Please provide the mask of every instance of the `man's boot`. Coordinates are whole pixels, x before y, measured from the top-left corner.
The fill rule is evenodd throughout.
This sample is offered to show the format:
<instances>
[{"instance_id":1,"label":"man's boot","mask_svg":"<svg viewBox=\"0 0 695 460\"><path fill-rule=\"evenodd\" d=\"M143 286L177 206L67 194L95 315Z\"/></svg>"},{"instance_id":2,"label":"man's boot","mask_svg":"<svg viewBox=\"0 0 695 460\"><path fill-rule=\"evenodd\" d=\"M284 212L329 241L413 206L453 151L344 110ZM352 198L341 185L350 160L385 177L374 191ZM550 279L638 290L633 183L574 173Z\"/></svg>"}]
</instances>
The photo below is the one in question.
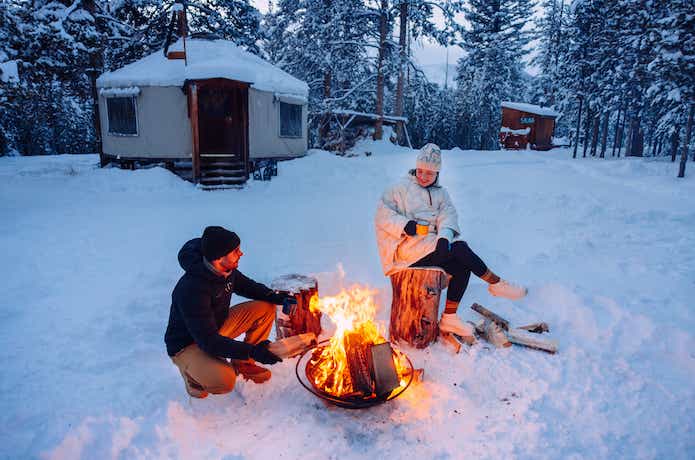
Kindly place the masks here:
<instances>
[{"instance_id":1,"label":"man's boot","mask_svg":"<svg viewBox=\"0 0 695 460\"><path fill-rule=\"evenodd\" d=\"M246 360L232 360L232 364L237 373L241 375L244 379L252 381L257 384L265 382L271 378L271 372L269 369L256 365L254 359L250 359Z\"/></svg>"}]
</instances>

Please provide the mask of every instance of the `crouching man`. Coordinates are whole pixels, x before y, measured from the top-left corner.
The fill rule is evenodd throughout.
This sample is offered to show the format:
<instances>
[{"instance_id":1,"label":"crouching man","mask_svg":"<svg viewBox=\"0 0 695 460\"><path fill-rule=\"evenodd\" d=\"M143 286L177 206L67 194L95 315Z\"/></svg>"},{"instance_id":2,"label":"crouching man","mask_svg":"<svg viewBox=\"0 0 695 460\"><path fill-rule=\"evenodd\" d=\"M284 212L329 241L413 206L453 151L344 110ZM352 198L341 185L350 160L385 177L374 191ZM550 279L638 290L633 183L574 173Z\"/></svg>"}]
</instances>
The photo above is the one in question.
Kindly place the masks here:
<instances>
[{"instance_id":1,"label":"crouching man","mask_svg":"<svg viewBox=\"0 0 695 460\"><path fill-rule=\"evenodd\" d=\"M165 339L168 354L181 373L188 393L193 397L204 398L210 393L219 394L232 392L238 374L256 383L261 383L270 379L271 373L269 369L256 365L255 362L271 365L282 360L268 350L268 337L275 319L276 305L293 299L276 293L266 286L252 280L237 270L240 258L243 254L240 247L240 238L233 232L218 226L212 226L205 229L201 238L192 239L183 246L178 255L179 263L185 271L173 290L170 314ZM233 293L253 300L241 303L230 308L230 301ZM233 339L245 332L244 342ZM230 364L225 358L231 358Z\"/></svg>"}]
</instances>

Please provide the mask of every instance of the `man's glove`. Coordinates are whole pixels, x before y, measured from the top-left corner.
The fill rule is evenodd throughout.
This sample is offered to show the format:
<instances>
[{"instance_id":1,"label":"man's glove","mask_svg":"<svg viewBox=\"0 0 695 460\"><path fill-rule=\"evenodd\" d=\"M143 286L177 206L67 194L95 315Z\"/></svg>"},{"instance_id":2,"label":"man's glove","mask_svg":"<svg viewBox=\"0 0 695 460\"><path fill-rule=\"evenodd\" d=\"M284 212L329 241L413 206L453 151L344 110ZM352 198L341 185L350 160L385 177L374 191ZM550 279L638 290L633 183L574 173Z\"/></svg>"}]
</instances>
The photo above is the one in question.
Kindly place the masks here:
<instances>
[{"instance_id":1,"label":"man's glove","mask_svg":"<svg viewBox=\"0 0 695 460\"><path fill-rule=\"evenodd\" d=\"M283 361L278 356L269 351L268 346L271 342L268 340L264 340L258 344L254 345L249 354L251 358L258 362L271 365Z\"/></svg>"},{"instance_id":2,"label":"man's glove","mask_svg":"<svg viewBox=\"0 0 695 460\"><path fill-rule=\"evenodd\" d=\"M448 240L445 238L439 238L437 242L435 252L439 254L445 255L449 253L450 248L450 244Z\"/></svg>"},{"instance_id":3,"label":"man's glove","mask_svg":"<svg viewBox=\"0 0 695 460\"><path fill-rule=\"evenodd\" d=\"M278 305L282 305L282 309L283 313L290 315L296 310L297 302L296 297L280 293L275 293L270 301L272 303Z\"/></svg>"},{"instance_id":4,"label":"man's glove","mask_svg":"<svg viewBox=\"0 0 695 460\"><path fill-rule=\"evenodd\" d=\"M409 220L411 221L408 221L404 228L404 231L407 235L412 236L416 235L417 231L417 222L413 220Z\"/></svg>"}]
</instances>

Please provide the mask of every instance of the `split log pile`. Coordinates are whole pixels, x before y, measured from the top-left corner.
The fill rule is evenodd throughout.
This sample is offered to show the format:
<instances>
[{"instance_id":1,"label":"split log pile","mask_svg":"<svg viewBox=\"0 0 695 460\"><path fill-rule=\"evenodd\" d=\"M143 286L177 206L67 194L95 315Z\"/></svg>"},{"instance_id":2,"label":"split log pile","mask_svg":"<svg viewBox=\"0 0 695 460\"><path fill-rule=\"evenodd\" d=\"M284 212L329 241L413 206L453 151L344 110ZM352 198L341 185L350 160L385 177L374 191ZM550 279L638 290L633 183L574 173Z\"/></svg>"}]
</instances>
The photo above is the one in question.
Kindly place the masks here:
<instances>
[{"instance_id":1,"label":"split log pile","mask_svg":"<svg viewBox=\"0 0 695 460\"><path fill-rule=\"evenodd\" d=\"M318 281L314 278L296 274L291 274L279 277L272 282L270 288L281 293L294 296L298 304L287 311L281 310L278 314L276 320L276 337L280 339L311 332L317 337L321 334L321 317L322 315L320 311L312 311L310 308L311 299L318 295Z\"/></svg>"},{"instance_id":2,"label":"split log pile","mask_svg":"<svg viewBox=\"0 0 695 460\"><path fill-rule=\"evenodd\" d=\"M553 354L557 353L558 347L556 341L544 338L539 335L545 332L549 332L549 326L545 323L535 323L514 328L510 327L509 322L505 319L481 305L475 303L470 307L484 318L473 323L477 332L486 338L492 335L488 340L496 346L510 346L504 343L509 343L526 347L542 351ZM506 341L500 338L500 334L495 331L503 332L506 337ZM491 326L494 322L497 328Z\"/></svg>"}]
</instances>

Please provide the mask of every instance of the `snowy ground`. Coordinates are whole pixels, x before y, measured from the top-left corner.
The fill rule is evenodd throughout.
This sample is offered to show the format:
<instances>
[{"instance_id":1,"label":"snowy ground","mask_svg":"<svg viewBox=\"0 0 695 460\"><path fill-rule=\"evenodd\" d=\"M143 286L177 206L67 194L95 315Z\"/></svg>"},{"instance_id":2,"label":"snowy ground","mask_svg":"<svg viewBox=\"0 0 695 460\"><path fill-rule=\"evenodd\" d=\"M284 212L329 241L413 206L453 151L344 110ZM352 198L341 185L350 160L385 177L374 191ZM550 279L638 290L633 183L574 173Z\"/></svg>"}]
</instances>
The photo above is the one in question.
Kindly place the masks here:
<instances>
[{"instance_id":1,"label":"snowy ground","mask_svg":"<svg viewBox=\"0 0 695 460\"><path fill-rule=\"evenodd\" d=\"M233 394L190 401L162 343L170 304L170 292L181 273L175 258L180 245L211 223L235 229L243 240L242 271L266 283L283 273L319 274L323 294L337 290L341 263L347 284L358 282L381 290L379 320L386 320L391 288L380 270L373 228L374 207L384 187L405 173L414 162L413 151L367 144L371 157L341 158L322 152L279 165L279 176L269 183L252 182L242 191L202 192L160 168L136 171L95 168L96 156L0 158L0 278L4 283L0 308L0 353L2 365L0 412L0 458L164 458L287 459L427 458L695 458L695 345L693 303L695 296L695 166L684 180L675 179L676 166L668 162L640 160L571 160L568 152L445 152L442 178L459 210L461 228L470 245L502 276L530 285L530 295L518 304L490 297L479 280L474 280L463 300L463 316L473 318L468 306L476 300L518 324L546 320L561 349L555 356L516 347L497 351L481 343L455 357L438 345L410 355L426 372L426 382L407 391L402 398L365 412L328 408L296 383L293 359L273 367L273 380L261 386L241 382Z\"/></svg>"}]
</instances>

